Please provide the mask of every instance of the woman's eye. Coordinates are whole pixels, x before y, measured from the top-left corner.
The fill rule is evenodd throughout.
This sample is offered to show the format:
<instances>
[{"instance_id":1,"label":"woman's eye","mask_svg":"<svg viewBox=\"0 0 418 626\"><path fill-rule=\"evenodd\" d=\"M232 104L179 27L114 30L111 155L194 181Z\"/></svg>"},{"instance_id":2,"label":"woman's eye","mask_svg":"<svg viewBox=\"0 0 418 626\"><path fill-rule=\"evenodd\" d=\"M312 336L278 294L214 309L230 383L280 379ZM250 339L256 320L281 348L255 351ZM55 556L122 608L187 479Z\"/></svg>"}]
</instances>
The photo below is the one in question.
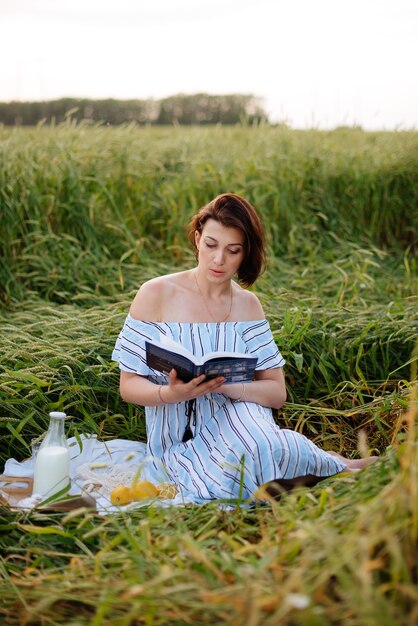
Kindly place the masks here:
<instances>
[{"instance_id":1,"label":"woman's eye","mask_svg":"<svg viewBox=\"0 0 418 626\"><path fill-rule=\"evenodd\" d=\"M229 250L230 254L235 255L239 253L241 251L237 250L230 250L230 252Z\"/></svg>"},{"instance_id":2,"label":"woman's eye","mask_svg":"<svg viewBox=\"0 0 418 626\"><path fill-rule=\"evenodd\" d=\"M211 244L206 243L206 246L209 248L215 248L216 246L217 245Z\"/></svg>"}]
</instances>

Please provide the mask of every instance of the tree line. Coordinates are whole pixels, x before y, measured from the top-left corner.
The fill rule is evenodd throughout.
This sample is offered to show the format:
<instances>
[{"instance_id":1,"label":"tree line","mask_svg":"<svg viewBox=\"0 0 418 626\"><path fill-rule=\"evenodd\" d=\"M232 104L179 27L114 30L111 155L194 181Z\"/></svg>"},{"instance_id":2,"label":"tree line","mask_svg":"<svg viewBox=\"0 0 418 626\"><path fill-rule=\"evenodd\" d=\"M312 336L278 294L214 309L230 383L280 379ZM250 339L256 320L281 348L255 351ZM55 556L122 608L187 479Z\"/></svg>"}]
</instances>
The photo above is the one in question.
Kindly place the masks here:
<instances>
[{"instance_id":1,"label":"tree line","mask_svg":"<svg viewBox=\"0 0 418 626\"><path fill-rule=\"evenodd\" d=\"M26 102L13 101L9 102L0 102L0 123L7 126L32 126L42 123L49 125L62 123L70 118L79 122L103 123L114 125L133 123L144 125L173 125L236 124L243 121L251 124L263 121L268 122L268 117L259 98L251 94L214 95L202 93L192 95L180 94L161 99L132 100L104 99L99 100L89 99L65 98L50 101Z\"/></svg>"}]
</instances>

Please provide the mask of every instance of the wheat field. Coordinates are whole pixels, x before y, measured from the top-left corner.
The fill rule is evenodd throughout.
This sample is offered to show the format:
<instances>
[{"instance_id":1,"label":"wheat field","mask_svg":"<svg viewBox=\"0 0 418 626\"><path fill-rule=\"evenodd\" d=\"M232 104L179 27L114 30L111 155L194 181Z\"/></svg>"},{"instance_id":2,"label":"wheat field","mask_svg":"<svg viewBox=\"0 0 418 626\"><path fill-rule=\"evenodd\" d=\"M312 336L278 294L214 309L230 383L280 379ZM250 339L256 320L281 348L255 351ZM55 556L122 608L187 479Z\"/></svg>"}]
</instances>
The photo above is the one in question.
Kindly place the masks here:
<instances>
[{"instance_id":1,"label":"wheat field","mask_svg":"<svg viewBox=\"0 0 418 626\"><path fill-rule=\"evenodd\" d=\"M267 236L270 263L254 288L263 305L277 343L286 361L288 400L275 417L279 425L301 431L319 445L354 458L371 452L381 457L374 465L355 476L342 475L283 496L280 501L225 510L218 503L180 508L151 506L128 513L100 516L86 509L69 513L15 512L0 506L0 616L4 625L153 626L194 624L348 626L413 626L418 619L417 566L418 513L417 376L417 333L418 132L368 133L355 129L297 131L279 127L143 128L78 125L70 120L61 126L0 130L0 404L1 462L29 457L31 440L45 432L50 410L65 410L67 436L96 432L103 441L118 438L146 440L143 410L120 401L117 369L109 356L137 286L153 276L189 267L194 258L183 227L193 213L218 193L232 191L246 196L261 213Z\"/></svg>"}]
</instances>

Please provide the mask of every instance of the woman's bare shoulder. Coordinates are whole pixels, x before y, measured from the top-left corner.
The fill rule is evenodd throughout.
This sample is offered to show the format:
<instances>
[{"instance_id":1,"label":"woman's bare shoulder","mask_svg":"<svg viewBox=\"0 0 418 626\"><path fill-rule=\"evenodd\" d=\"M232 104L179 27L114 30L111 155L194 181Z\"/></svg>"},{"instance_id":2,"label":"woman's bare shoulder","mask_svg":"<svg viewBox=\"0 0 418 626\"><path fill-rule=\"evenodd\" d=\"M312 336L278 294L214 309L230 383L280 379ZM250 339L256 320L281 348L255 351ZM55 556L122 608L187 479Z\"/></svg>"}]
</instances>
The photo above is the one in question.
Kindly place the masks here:
<instances>
[{"instance_id":1,"label":"woman's bare shoulder","mask_svg":"<svg viewBox=\"0 0 418 626\"><path fill-rule=\"evenodd\" d=\"M234 309L240 313L240 321L247 321L265 319L265 314L261 304L257 296L252 292L242 288L236 284L236 288L234 292L235 304Z\"/></svg>"},{"instance_id":2,"label":"woman's bare shoulder","mask_svg":"<svg viewBox=\"0 0 418 626\"><path fill-rule=\"evenodd\" d=\"M130 314L133 318L145 321L161 321L162 317L162 312L165 303L169 300L176 288L176 286L181 279L181 273L164 275L149 280L143 283L139 289L130 307Z\"/></svg>"}]
</instances>

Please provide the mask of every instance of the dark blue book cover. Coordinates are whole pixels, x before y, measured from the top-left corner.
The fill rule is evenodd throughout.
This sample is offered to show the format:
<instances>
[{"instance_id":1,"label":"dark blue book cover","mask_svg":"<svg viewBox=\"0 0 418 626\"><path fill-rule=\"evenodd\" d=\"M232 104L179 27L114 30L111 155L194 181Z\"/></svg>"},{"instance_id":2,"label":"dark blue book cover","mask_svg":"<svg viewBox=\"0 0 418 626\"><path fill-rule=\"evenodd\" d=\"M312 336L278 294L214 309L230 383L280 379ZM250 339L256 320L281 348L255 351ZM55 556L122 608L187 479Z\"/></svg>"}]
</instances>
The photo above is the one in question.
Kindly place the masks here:
<instances>
[{"instance_id":1,"label":"dark blue book cover","mask_svg":"<svg viewBox=\"0 0 418 626\"><path fill-rule=\"evenodd\" d=\"M148 366L153 369L168 374L174 367L179 378L185 382L203 374L209 379L219 376L225 376L226 383L247 382L253 380L257 359L249 354L225 352L210 353L199 359L179 344L171 340L166 342L145 342L146 350L146 361Z\"/></svg>"}]
</instances>

